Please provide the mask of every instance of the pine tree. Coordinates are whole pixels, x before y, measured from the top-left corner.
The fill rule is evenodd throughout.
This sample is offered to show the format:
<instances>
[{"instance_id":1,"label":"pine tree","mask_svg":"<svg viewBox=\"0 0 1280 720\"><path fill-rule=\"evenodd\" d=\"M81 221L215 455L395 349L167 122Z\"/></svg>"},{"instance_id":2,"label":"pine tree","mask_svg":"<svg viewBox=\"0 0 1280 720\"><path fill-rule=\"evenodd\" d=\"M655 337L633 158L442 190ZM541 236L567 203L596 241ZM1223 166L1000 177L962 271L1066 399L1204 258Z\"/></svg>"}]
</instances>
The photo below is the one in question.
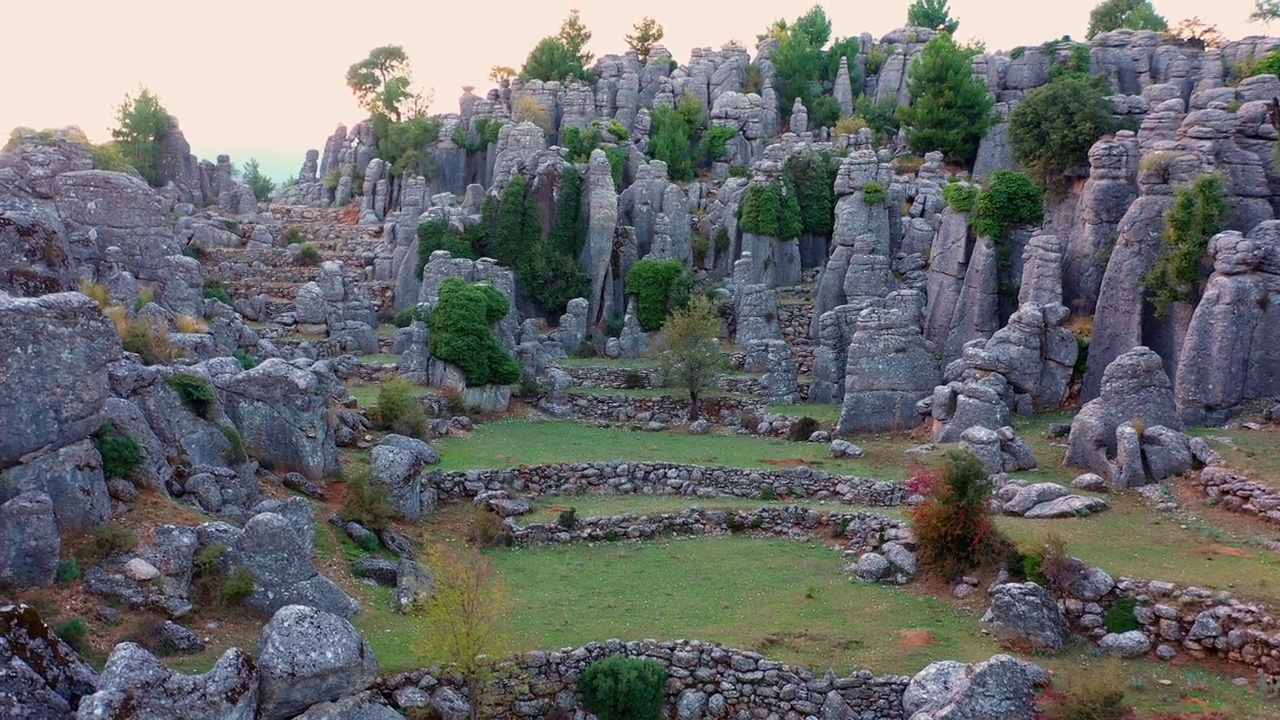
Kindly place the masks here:
<instances>
[{"instance_id":1,"label":"pine tree","mask_svg":"<svg viewBox=\"0 0 1280 720\"><path fill-rule=\"evenodd\" d=\"M983 83L973 77L971 55L956 45L949 33L942 33L927 43L920 56L912 65L908 74L908 87L912 100L911 105L899 109L900 120L908 127L908 142L912 151L919 154L937 150L943 152L948 161L971 166L976 156L979 143L992 123L992 109L994 102Z\"/></svg>"},{"instance_id":2,"label":"pine tree","mask_svg":"<svg viewBox=\"0 0 1280 720\"><path fill-rule=\"evenodd\" d=\"M160 143L168 133L168 114L157 98L146 88L142 86L136 99L126 94L124 101L116 110L116 119L120 126L111 131L112 137L123 156L143 177L152 187L162 187L165 181L160 168Z\"/></svg>"},{"instance_id":3,"label":"pine tree","mask_svg":"<svg viewBox=\"0 0 1280 720\"><path fill-rule=\"evenodd\" d=\"M949 9L949 0L914 0L908 8L907 24L914 27L923 27L943 31L950 34L954 34L959 24L958 20L951 17Z\"/></svg>"},{"instance_id":4,"label":"pine tree","mask_svg":"<svg viewBox=\"0 0 1280 720\"><path fill-rule=\"evenodd\" d=\"M636 23L633 27L633 34L625 35L625 41L630 49L636 52L641 63L647 63L654 45L661 41L664 35L664 27L655 20L647 16Z\"/></svg>"}]
</instances>

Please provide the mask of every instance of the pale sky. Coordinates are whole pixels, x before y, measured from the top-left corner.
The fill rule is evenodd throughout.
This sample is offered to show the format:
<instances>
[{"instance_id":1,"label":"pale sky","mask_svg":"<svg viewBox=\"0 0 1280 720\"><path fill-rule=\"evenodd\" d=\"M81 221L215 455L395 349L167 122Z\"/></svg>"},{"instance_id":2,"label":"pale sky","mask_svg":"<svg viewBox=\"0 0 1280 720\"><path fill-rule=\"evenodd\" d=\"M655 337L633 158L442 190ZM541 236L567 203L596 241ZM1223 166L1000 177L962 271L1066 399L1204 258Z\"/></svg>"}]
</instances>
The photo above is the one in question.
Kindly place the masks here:
<instances>
[{"instance_id":1,"label":"pale sky","mask_svg":"<svg viewBox=\"0 0 1280 720\"><path fill-rule=\"evenodd\" d=\"M207 160L226 152L238 166L253 155L276 180L297 172L307 148L320 148L339 121L350 125L362 117L344 82L345 70L375 46L399 43L409 54L419 86L434 90L433 112L456 112L462 86L473 85L481 96L489 89L488 69L497 63L518 68L539 38L556 33L565 14L576 5L594 38L587 48L598 55L625 52L624 36L644 12L665 26L664 45L684 64L692 47L719 46L733 38L754 49L755 37L778 17L793 19L813 5L813 0L650 0L634 4L610 0L501 0L329 3L322 0L225 0L201 4L168 0L0 0L0 141L17 125L41 128L78 124L94 142L108 139L114 111L125 95L145 84L178 119L196 155ZM957 39L982 38L992 50L1035 44L1067 34L1081 40L1096 0L951 0L952 15L961 20ZM835 38L869 32L877 38L904 23L909 0L824 0ZM1197 14L1232 39L1264 33L1264 27L1245 23L1254 0L1155 0L1156 9L1172 23Z\"/></svg>"}]
</instances>

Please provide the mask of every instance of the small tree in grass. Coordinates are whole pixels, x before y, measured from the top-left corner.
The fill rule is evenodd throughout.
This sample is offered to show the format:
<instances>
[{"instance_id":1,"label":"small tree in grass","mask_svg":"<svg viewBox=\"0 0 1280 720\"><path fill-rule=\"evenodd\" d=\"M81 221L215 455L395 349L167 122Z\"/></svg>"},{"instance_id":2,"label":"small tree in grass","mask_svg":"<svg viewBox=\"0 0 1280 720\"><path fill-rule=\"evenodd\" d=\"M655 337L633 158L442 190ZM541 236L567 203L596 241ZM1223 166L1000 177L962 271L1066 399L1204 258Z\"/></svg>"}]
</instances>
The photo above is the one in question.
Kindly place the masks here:
<instances>
[{"instance_id":1,"label":"small tree in grass","mask_svg":"<svg viewBox=\"0 0 1280 720\"><path fill-rule=\"evenodd\" d=\"M667 387L679 387L687 390L690 400L689 420L696 420L700 414L700 397L712 384L725 363L718 346L721 329L719 320L709 300L701 295L692 298L687 307L676 311L668 318L654 344L660 371Z\"/></svg>"},{"instance_id":2,"label":"small tree in grass","mask_svg":"<svg viewBox=\"0 0 1280 720\"><path fill-rule=\"evenodd\" d=\"M920 564L948 578L953 577L995 558L1007 544L991 520L989 502L992 487L984 465L978 457L967 451L953 450L945 454L939 479L920 489L925 491L925 501L910 510L911 527L917 538L917 556Z\"/></svg>"},{"instance_id":3,"label":"small tree in grass","mask_svg":"<svg viewBox=\"0 0 1280 720\"><path fill-rule=\"evenodd\" d=\"M577 686L585 705L602 720L654 720L660 716L667 674L665 667L655 660L614 655L592 663L578 678Z\"/></svg>"},{"instance_id":4,"label":"small tree in grass","mask_svg":"<svg viewBox=\"0 0 1280 720\"><path fill-rule=\"evenodd\" d=\"M487 691L498 671L498 661L508 648L507 632L508 600L500 578L487 557L476 546L441 542L426 546L420 558L422 564L432 579L434 590L429 600L420 606L418 613L423 622L423 642L427 662L447 664L464 677L472 704L472 718L478 717L478 704L485 700Z\"/></svg>"}]
</instances>

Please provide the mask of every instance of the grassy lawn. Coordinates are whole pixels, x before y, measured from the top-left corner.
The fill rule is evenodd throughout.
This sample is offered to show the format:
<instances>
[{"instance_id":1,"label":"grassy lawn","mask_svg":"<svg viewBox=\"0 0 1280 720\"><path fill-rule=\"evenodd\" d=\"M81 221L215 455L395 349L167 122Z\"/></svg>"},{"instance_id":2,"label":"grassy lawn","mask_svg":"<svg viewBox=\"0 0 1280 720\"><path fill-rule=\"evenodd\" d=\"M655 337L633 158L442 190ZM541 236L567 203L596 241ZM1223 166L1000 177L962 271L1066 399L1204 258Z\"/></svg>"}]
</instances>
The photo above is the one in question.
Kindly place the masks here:
<instances>
[{"instance_id":1,"label":"grassy lawn","mask_svg":"<svg viewBox=\"0 0 1280 720\"><path fill-rule=\"evenodd\" d=\"M359 407L364 408L372 407L376 402L380 387L379 383L368 383L354 382L347 385L348 393L358 401ZM424 386L413 385L412 392L415 397L423 396L431 392L431 388Z\"/></svg>"},{"instance_id":2,"label":"grassy lawn","mask_svg":"<svg viewBox=\"0 0 1280 720\"><path fill-rule=\"evenodd\" d=\"M867 453L859 460L834 460L827 457L827 445L819 443L794 443L785 440L733 434L713 434L698 436L672 431L653 433L610 428L595 428L569 421L511 419L478 425L470 436L445 438L436 443L445 470L500 469L521 465L622 460L641 462L676 462L708 466L717 465L752 469L806 465L833 473L892 479L904 478L909 457L903 453L905 435L861 435L854 439Z\"/></svg>"},{"instance_id":3,"label":"grassy lawn","mask_svg":"<svg viewBox=\"0 0 1280 720\"><path fill-rule=\"evenodd\" d=\"M839 503L810 500L787 501L783 500L768 501L746 498L718 498L700 499L671 495L581 495L577 496L544 496L535 501L534 512L519 519L522 525L556 521L561 511L573 506L579 519L591 517L609 517L626 514L639 515L679 513L696 505L706 510L752 511L767 507L780 507L795 505L823 512L853 512L859 508ZM870 508L870 512L900 518L902 514L897 508Z\"/></svg>"},{"instance_id":4,"label":"grassy lawn","mask_svg":"<svg viewBox=\"0 0 1280 720\"><path fill-rule=\"evenodd\" d=\"M1254 480L1269 484L1273 487L1280 487L1280 433L1280 426L1265 424L1263 430L1204 428L1193 428L1188 431L1189 435L1206 437L1213 448L1219 452L1230 467L1240 470ZM1230 439L1231 443L1221 442L1222 438Z\"/></svg>"},{"instance_id":5,"label":"grassy lawn","mask_svg":"<svg viewBox=\"0 0 1280 720\"><path fill-rule=\"evenodd\" d=\"M766 411L770 413L782 415L794 418L810 417L816 420L828 430L838 421L841 410L841 404L821 404L808 402L789 405L773 405L767 406Z\"/></svg>"},{"instance_id":6,"label":"grassy lawn","mask_svg":"<svg viewBox=\"0 0 1280 720\"><path fill-rule=\"evenodd\" d=\"M831 666L841 673L863 666L882 672L915 672L939 657L970 661L988 658L996 649L990 638L981 635L978 614L936 599L893 588L850 581L841 570L841 557L828 547L783 540L732 537L644 543L606 543L601 545L495 551L492 557L516 606L511 616L516 649L564 647L601 639L695 638L763 652L772 658L822 671ZM901 631L928 630L936 641L928 646L903 641Z\"/></svg>"}]
</instances>

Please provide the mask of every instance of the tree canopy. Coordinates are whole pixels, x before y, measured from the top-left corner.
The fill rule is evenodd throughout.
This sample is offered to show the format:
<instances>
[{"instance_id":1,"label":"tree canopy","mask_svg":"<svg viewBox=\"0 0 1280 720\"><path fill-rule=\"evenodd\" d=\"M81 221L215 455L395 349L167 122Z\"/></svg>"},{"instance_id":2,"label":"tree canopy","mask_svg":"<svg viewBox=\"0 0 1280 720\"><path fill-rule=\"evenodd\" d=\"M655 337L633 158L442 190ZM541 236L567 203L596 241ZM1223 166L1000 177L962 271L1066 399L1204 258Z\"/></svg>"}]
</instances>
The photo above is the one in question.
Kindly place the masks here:
<instances>
[{"instance_id":1,"label":"tree canopy","mask_svg":"<svg viewBox=\"0 0 1280 720\"><path fill-rule=\"evenodd\" d=\"M582 21L579 10L574 7L563 22L557 37L575 56L579 64L585 68L594 58L593 54L585 51L585 46L592 39L592 34Z\"/></svg>"},{"instance_id":2,"label":"tree canopy","mask_svg":"<svg viewBox=\"0 0 1280 720\"><path fill-rule=\"evenodd\" d=\"M275 183L261 172L259 163L254 157L244 164L243 175L243 180L252 188L255 198L259 202L264 202L268 200L271 193L275 187Z\"/></svg>"},{"instance_id":3,"label":"tree canopy","mask_svg":"<svg viewBox=\"0 0 1280 720\"><path fill-rule=\"evenodd\" d=\"M411 117L423 114L430 101L428 97L417 93L413 90L408 56L400 45L387 45L374 48L367 57L351 65L346 73L346 82L362 107L373 116L382 115L398 123L405 113Z\"/></svg>"},{"instance_id":4,"label":"tree canopy","mask_svg":"<svg viewBox=\"0 0 1280 720\"><path fill-rule=\"evenodd\" d=\"M664 36L664 27L651 17L645 16L633 26L633 33L626 35L625 40L629 48L636 53L642 63L647 62L654 45L661 41Z\"/></svg>"},{"instance_id":5,"label":"tree canopy","mask_svg":"<svg viewBox=\"0 0 1280 720\"><path fill-rule=\"evenodd\" d=\"M162 187L165 181L160 168L160 143L167 134L169 125L168 113L160 103L159 99L145 87L141 87L136 98L126 94L123 102L116 110L115 116L118 126L111 130L113 140L123 156L143 177L152 187Z\"/></svg>"},{"instance_id":6,"label":"tree canopy","mask_svg":"<svg viewBox=\"0 0 1280 720\"><path fill-rule=\"evenodd\" d=\"M520 73L522 80L561 81L571 75L580 79L586 77L586 71L577 53L560 38L553 36L549 36L542 39L530 52Z\"/></svg>"},{"instance_id":7,"label":"tree canopy","mask_svg":"<svg viewBox=\"0 0 1280 720\"><path fill-rule=\"evenodd\" d=\"M1280 19L1280 0L1255 0L1255 8L1248 18L1248 22L1255 23L1261 23L1269 27L1270 22Z\"/></svg>"},{"instance_id":8,"label":"tree canopy","mask_svg":"<svg viewBox=\"0 0 1280 720\"><path fill-rule=\"evenodd\" d=\"M971 166L976 156L979 144L993 120L991 111L994 103L983 83L973 77L971 53L956 45L950 34L942 33L928 42L908 73L908 87L912 100L911 105L900 108L899 116L908 131L908 144L913 152L920 154L936 150L941 151L949 161Z\"/></svg>"},{"instance_id":9,"label":"tree canopy","mask_svg":"<svg viewBox=\"0 0 1280 720\"><path fill-rule=\"evenodd\" d=\"M907 24L916 27L922 27L944 31L951 34L955 34L960 20L950 17L949 0L914 0L908 8Z\"/></svg>"},{"instance_id":10,"label":"tree canopy","mask_svg":"<svg viewBox=\"0 0 1280 720\"><path fill-rule=\"evenodd\" d=\"M1066 173L1075 168L1088 167L1088 151L1099 138L1115 129L1111 106L1105 99L1109 89L1104 79L1098 76L1087 78L1065 76L1029 92L1010 117L1009 136L1014 157L1037 183L1046 188L1059 184Z\"/></svg>"},{"instance_id":11,"label":"tree canopy","mask_svg":"<svg viewBox=\"0 0 1280 720\"><path fill-rule=\"evenodd\" d=\"M1167 21L1157 13L1149 0L1104 0L1091 11L1086 39L1093 39L1097 34L1119 29L1146 30L1163 31L1168 29Z\"/></svg>"},{"instance_id":12,"label":"tree canopy","mask_svg":"<svg viewBox=\"0 0 1280 720\"><path fill-rule=\"evenodd\" d=\"M690 420L696 420L700 413L700 397L714 382L717 375L724 366L724 359L719 350L718 341L721 334L720 322L711 303L706 297L700 295L692 298L687 307L675 311L667 319L654 343L659 369L666 385L686 390L690 399Z\"/></svg>"}]
</instances>

